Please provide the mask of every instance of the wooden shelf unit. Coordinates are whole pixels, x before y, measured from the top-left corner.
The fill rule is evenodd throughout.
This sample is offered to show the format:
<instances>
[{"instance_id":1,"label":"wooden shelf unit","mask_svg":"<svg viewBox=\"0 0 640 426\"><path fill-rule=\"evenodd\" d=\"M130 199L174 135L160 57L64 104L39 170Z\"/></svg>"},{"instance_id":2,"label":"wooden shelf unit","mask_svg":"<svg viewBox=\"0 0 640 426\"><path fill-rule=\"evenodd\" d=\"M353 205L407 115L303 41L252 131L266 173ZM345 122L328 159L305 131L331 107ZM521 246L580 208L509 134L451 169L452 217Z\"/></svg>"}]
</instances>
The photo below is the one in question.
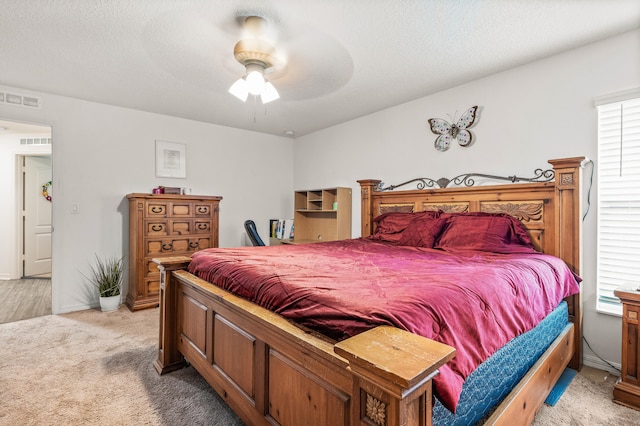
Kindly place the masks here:
<instances>
[{"instance_id":1,"label":"wooden shelf unit","mask_svg":"<svg viewBox=\"0 0 640 426\"><path fill-rule=\"evenodd\" d=\"M330 241L351 238L351 196L352 192L351 188L338 187L332 188L294 191L294 239L292 243Z\"/></svg>"}]
</instances>

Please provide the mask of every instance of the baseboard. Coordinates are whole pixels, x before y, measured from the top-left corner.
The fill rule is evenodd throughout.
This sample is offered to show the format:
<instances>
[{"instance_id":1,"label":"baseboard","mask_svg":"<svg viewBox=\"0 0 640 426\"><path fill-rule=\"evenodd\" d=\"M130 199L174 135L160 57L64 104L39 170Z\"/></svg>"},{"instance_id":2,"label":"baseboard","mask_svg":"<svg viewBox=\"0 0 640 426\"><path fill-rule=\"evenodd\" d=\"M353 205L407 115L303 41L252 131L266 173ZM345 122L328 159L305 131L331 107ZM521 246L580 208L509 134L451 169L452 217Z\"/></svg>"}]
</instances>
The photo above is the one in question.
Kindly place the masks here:
<instances>
[{"instance_id":1,"label":"baseboard","mask_svg":"<svg viewBox=\"0 0 640 426\"><path fill-rule=\"evenodd\" d=\"M57 315L62 314L92 309L99 309L99 303L95 304L91 305L85 304L69 305L62 307L54 312L52 313Z\"/></svg>"},{"instance_id":2,"label":"baseboard","mask_svg":"<svg viewBox=\"0 0 640 426\"><path fill-rule=\"evenodd\" d=\"M583 354L583 364L590 367L595 368L606 371L617 376L620 376L621 364L612 362L610 366L608 363L593 355L587 354Z\"/></svg>"}]
</instances>

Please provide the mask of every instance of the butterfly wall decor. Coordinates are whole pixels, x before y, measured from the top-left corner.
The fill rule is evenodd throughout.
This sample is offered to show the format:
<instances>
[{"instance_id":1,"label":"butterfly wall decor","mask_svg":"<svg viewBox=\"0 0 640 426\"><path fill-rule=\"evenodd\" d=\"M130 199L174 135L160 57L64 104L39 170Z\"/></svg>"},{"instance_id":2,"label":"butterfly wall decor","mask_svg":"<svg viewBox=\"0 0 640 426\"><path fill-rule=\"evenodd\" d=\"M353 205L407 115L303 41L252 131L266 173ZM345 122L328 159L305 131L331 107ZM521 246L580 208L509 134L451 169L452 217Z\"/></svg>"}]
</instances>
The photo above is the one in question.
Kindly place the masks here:
<instances>
[{"instance_id":1,"label":"butterfly wall decor","mask_svg":"<svg viewBox=\"0 0 640 426\"><path fill-rule=\"evenodd\" d=\"M454 116L453 124L443 119L433 118L428 120L432 133L439 135L436 139L434 143L435 148L440 151L445 151L449 149L452 140L457 140L460 146L469 146L473 139L473 135L467 129L474 124L476 117L477 106L473 106L463 113L457 123Z\"/></svg>"}]
</instances>

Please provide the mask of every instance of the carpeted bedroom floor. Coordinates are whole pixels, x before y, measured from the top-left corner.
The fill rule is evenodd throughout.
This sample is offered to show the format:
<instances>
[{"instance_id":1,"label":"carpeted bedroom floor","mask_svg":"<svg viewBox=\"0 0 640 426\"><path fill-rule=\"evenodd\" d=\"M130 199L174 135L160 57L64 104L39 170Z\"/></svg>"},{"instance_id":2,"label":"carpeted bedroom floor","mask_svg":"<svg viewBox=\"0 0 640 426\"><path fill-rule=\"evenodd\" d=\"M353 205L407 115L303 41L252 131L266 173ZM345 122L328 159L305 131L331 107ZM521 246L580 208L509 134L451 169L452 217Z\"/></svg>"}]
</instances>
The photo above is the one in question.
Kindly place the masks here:
<instances>
[{"instance_id":1,"label":"carpeted bedroom floor","mask_svg":"<svg viewBox=\"0 0 640 426\"><path fill-rule=\"evenodd\" d=\"M156 357L158 333L158 309L150 309L132 313L122 306L117 312L107 313L91 310L61 315L50 315L0 325L0 425L116 425L125 424L148 425L243 425L199 375L190 367L159 377L151 364ZM601 371L586 368L577 375L555 407L543 407L536 417L533 425L625 425L640 424L640 412L617 405L610 400L615 378Z\"/></svg>"}]
</instances>

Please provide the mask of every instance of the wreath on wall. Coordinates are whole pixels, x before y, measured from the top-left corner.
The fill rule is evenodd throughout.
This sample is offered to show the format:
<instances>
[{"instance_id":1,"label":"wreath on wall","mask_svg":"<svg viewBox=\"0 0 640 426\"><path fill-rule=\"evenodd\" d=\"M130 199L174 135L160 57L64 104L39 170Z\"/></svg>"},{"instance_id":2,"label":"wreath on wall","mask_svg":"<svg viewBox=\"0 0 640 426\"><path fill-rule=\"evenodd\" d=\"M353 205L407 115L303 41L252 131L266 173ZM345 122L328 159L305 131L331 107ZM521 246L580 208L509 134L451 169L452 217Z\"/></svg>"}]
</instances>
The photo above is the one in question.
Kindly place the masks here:
<instances>
[{"instance_id":1,"label":"wreath on wall","mask_svg":"<svg viewBox=\"0 0 640 426\"><path fill-rule=\"evenodd\" d=\"M51 202L52 201L52 197L48 192L52 185L52 181L48 181L48 182L42 185L42 195L47 201Z\"/></svg>"}]
</instances>

